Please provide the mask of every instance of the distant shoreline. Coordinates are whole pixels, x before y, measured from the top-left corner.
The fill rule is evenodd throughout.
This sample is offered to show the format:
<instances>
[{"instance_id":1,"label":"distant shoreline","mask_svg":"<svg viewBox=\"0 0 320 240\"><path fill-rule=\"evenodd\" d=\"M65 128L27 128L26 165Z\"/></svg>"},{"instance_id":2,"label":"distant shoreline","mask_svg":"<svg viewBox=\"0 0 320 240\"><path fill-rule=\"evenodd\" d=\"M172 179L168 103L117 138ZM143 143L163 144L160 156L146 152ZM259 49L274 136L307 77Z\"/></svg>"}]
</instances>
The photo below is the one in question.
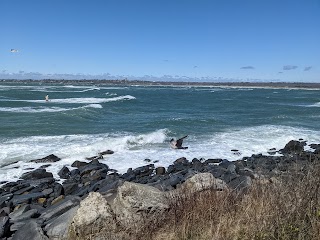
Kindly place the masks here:
<instances>
[{"instance_id":1,"label":"distant shoreline","mask_svg":"<svg viewBox=\"0 0 320 240\"><path fill-rule=\"evenodd\" d=\"M137 85L148 86L188 86L211 87L231 87L252 88L281 88L306 89L320 89L320 83L294 82L194 82L172 81L154 81L132 80L98 80L100 79L88 80L84 79L80 80L68 80L50 79L36 80L28 79L24 80L12 79L0 79L0 83L40 83L69 84L73 84L77 85L82 84L88 85L89 84L114 85L126 85L133 86Z\"/></svg>"}]
</instances>

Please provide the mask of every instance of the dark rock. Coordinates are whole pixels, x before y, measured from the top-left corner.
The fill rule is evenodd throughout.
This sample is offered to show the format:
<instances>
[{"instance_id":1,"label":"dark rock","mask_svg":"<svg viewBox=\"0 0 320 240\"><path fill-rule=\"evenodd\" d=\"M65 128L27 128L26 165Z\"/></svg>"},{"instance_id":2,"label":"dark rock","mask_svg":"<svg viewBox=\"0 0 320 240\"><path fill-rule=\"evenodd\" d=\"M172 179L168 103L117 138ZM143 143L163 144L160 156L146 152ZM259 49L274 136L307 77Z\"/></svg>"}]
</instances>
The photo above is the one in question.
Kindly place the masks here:
<instances>
[{"instance_id":1,"label":"dark rock","mask_svg":"<svg viewBox=\"0 0 320 240\"><path fill-rule=\"evenodd\" d=\"M63 191L65 195L69 195L75 192L79 187L78 185L80 184L77 183L63 183Z\"/></svg>"},{"instance_id":2,"label":"dark rock","mask_svg":"<svg viewBox=\"0 0 320 240\"><path fill-rule=\"evenodd\" d=\"M228 183L237 178L239 175L238 175L234 173L227 172L226 174L225 174L221 177L223 181L224 180L227 184Z\"/></svg>"},{"instance_id":3,"label":"dark rock","mask_svg":"<svg viewBox=\"0 0 320 240\"><path fill-rule=\"evenodd\" d=\"M13 196L13 194L11 193L7 193L9 194L6 194L0 197L0 206L4 205L2 204L10 200Z\"/></svg>"},{"instance_id":4,"label":"dark rock","mask_svg":"<svg viewBox=\"0 0 320 240\"><path fill-rule=\"evenodd\" d=\"M99 155L113 154L115 152L111 150L105 150L107 151L100 152Z\"/></svg>"},{"instance_id":5,"label":"dark rock","mask_svg":"<svg viewBox=\"0 0 320 240\"><path fill-rule=\"evenodd\" d=\"M12 193L16 194L14 195L19 195L24 194L24 193L29 191L35 188L33 187L35 186L30 186L31 185L29 184L26 185L30 185L28 186L26 187L18 190Z\"/></svg>"},{"instance_id":6,"label":"dark rock","mask_svg":"<svg viewBox=\"0 0 320 240\"><path fill-rule=\"evenodd\" d=\"M52 165L50 164L46 164L39 167L41 170L43 168L44 169Z\"/></svg>"},{"instance_id":7,"label":"dark rock","mask_svg":"<svg viewBox=\"0 0 320 240\"><path fill-rule=\"evenodd\" d=\"M179 164L180 163L184 164L188 164L188 160L184 157L182 157L180 158L175 160L174 163L175 164Z\"/></svg>"},{"instance_id":8,"label":"dark rock","mask_svg":"<svg viewBox=\"0 0 320 240\"><path fill-rule=\"evenodd\" d=\"M225 159L218 165L221 167L227 169L230 164L234 164L233 163Z\"/></svg>"},{"instance_id":9,"label":"dark rock","mask_svg":"<svg viewBox=\"0 0 320 240\"><path fill-rule=\"evenodd\" d=\"M44 220L44 221L48 221L56 217L61 215L70 209L80 204L81 198L74 196L67 196L65 199L56 204L52 205L44 210L41 215L40 218Z\"/></svg>"},{"instance_id":10,"label":"dark rock","mask_svg":"<svg viewBox=\"0 0 320 240\"><path fill-rule=\"evenodd\" d=\"M48 172L44 169L36 169L36 170L29 172L24 173L20 178L26 180L31 180L38 179L49 178L53 177L53 174L49 172Z\"/></svg>"},{"instance_id":11,"label":"dark rock","mask_svg":"<svg viewBox=\"0 0 320 240\"><path fill-rule=\"evenodd\" d=\"M12 193L13 193L23 188L31 186L29 185L31 184L22 183L20 184L18 184L12 187L11 187L9 191Z\"/></svg>"},{"instance_id":12,"label":"dark rock","mask_svg":"<svg viewBox=\"0 0 320 240\"><path fill-rule=\"evenodd\" d=\"M58 174L60 177L60 178L64 179L68 179L70 176L70 171L65 165L58 173Z\"/></svg>"},{"instance_id":13,"label":"dark rock","mask_svg":"<svg viewBox=\"0 0 320 240\"><path fill-rule=\"evenodd\" d=\"M17 182L24 182L30 184L32 186L38 186L44 184L50 184L56 181L55 180L53 177L48 177L46 178L37 179L25 180L20 180Z\"/></svg>"},{"instance_id":14,"label":"dark rock","mask_svg":"<svg viewBox=\"0 0 320 240\"><path fill-rule=\"evenodd\" d=\"M44 189L42 192L44 195L46 197L52 193L53 191L53 189L51 188L46 188L48 189Z\"/></svg>"},{"instance_id":15,"label":"dark rock","mask_svg":"<svg viewBox=\"0 0 320 240\"><path fill-rule=\"evenodd\" d=\"M89 160L96 160L103 159L103 155L99 155L97 156L87 157L84 159Z\"/></svg>"},{"instance_id":16,"label":"dark rock","mask_svg":"<svg viewBox=\"0 0 320 240\"><path fill-rule=\"evenodd\" d=\"M73 162L71 166L74 167L78 168L84 166L88 164L89 163L81 161L75 160L77 161Z\"/></svg>"},{"instance_id":17,"label":"dark rock","mask_svg":"<svg viewBox=\"0 0 320 240\"><path fill-rule=\"evenodd\" d=\"M24 213L30 210L31 208L29 204L26 204L22 206L13 212L9 214L9 216L11 221L16 221L16 219L17 219Z\"/></svg>"},{"instance_id":18,"label":"dark rock","mask_svg":"<svg viewBox=\"0 0 320 240\"><path fill-rule=\"evenodd\" d=\"M236 172L240 175L242 175L251 177L253 179L255 178L255 174L254 173L251 169L247 168L243 168L245 169L240 169Z\"/></svg>"},{"instance_id":19,"label":"dark rock","mask_svg":"<svg viewBox=\"0 0 320 240\"><path fill-rule=\"evenodd\" d=\"M26 236L28 239L37 240L48 240L48 237L46 236L45 235L40 225L41 224L38 224L36 220L29 220L29 221L16 231L12 238L12 240L26 240Z\"/></svg>"},{"instance_id":20,"label":"dark rock","mask_svg":"<svg viewBox=\"0 0 320 240\"><path fill-rule=\"evenodd\" d=\"M14 205L25 203L29 203L30 202L38 199L39 198L44 197L44 194L40 192L36 193L32 193L20 195L14 195L14 196L11 200L11 201L13 204Z\"/></svg>"},{"instance_id":21,"label":"dark rock","mask_svg":"<svg viewBox=\"0 0 320 240\"><path fill-rule=\"evenodd\" d=\"M10 208L8 207L4 207L0 209L0 217L7 216L10 214Z\"/></svg>"},{"instance_id":22,"label":"dark rock","mask_svg":"<svg viewBox=\"0 0 320 240\"><path fill-rule=\"evenodd\" d=\"M151 159L146 159L143 161L147 162L151 162Z\"/></svg>"},{"instance_id":23,"label":"dark rock","mask_svg":"<svg viewBox=\"0 0 320 240\"><path fill-rule=\"evenodd\" d=\"M182 182L184 179L183 175L179 173L178 174L174 174L170 177L169 182L170 185L174 188L176 188L177 185L181 183L182 183Z\"/></svg>"},{"instance_id":24,"label":"dark rock","mask_svg":"<svg viewBox=\"0 0 320 240\"><path fill-rule=\"evenodd\" d=\"M248 176L240 176L227 183L230 188L236 190L240 190L240 191L248 189L252 184L252 181L250 177Z\"/></svg>"},{"instance_id":25,"label":"dark rock","mask_svg":"<svg viewBox=\"0 0 320 240\"><path fill-rule=\"evenodd\" d=\"M8 216L4 216L0 217L0 238L8 236L9 231L10 227L9 218Z\"/></svg>"},{"instance_id":26,"label":"dark rock","mask_svg":"<svg viewBox=\"0 0 320 240\"><path fill-rule=\"evenodd\" d=\"M15 220L10 219L10 221L15 222L29 220L30 218L34 218L39 216L40 214L39 215L38 210L34 209L30 209L30 210L22 214L14 219Z\"/></svg>"},{"instance_id":27,"label":"dark rock","mask_svg":"<svg viewBox=\"0 0 320 240\"><path fill-rule=\"evenodd\" d=\"M224 160L220 159L208 159L203 163L206 164L217 164L222 162Z\"/></svg>"},{"instance_id":28,"label":"dark rock","mask_svg":"<svg viewBox=\"0 0 320 240\"><path fill-rule=\"evenodd\" d=\"M30 162L42 163L51 162L55 162L61 160L60 158L52 154L45 157L40 159L31 160Z\"/></svg>"},{"instance_id":29,"label":"dark rock","mask_svg":"<svg viewBox=\"0 0 320 240\"><path fill-rule=\"evenodd\" d=\"M298 153L303 151L306 144L305 142L295 141L296 140L291 140L290 143L289 141L281 151L280 149L281 153Z\"/></svg>"},{"instance_id":30,"label":"dark rock","mask_svg":"<svg viewBox=\"0 0 320 240\"><path fill-rule=\"evenodd\" d=\"M202 165L201 161L196 158L194 158L191 163L192 163L192 168L195 170L200 172L203 171L203 163Z\"/></svg>"},{"instance_id":31,"label":"dark rock","mask_svg":"<svg viewBox=\"0 0 320 240\"><path fill-rule=\"evenodd\" d=\"M166 170L165 169L164 167L158 167L154 170L156 171L156 175L164 175Z\"/></svg>"},{"instance_id":32,"label":"dark rock","mask_svg":"<svg viewBox=\"0 0 320 240\"><path fill-rule=\"evenodd\" d=\"M105 164L92 162L84 166L79 168L80 174L82 177L85 174L87 174L94 170L103 169L109 170L109 167Z\"/></svg>"},{"instance_id":33,"label":"dark rock","mask_svg":"<svg viewBox=\"0 0 320 240\"><path fill-rule=\"evenodd\" d=\"M50 196L55 198L63 194L63 189L62 185L58 183L54 183L53 186L53 193L50 194Z\"/></svg>"}]
</instances>

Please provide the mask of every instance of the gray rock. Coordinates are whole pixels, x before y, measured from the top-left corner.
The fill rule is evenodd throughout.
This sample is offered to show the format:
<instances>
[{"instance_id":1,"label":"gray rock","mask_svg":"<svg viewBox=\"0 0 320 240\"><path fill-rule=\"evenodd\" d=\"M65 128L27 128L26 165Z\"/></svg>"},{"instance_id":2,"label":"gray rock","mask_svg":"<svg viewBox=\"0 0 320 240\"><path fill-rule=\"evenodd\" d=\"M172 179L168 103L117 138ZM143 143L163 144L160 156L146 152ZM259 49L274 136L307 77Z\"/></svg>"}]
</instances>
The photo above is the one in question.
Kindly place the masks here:
<instances>
[{"instance_id":1,"label":"gray rock","mask_svg":"<svg viewBox=\"0 0 320 240\"><path fill-rule=\"evenodd\" d=\"M15 205L23 203L28 203L33 200L35 200L41 197L44 197L44 194L41 192L37 192L39 193L32 193L20 195L15 195L11 200L12 204Z\"/></svg>"},{"instance_id":2,"label":"gray rock","mask_svg":"<svg viewBox=\"0 0 320 240\"><path fill-rule=\"evenodd\" d=\"M47 223L44 229L46 232L47 236L51 239L66 239L68 234L68 229L71 223L73 218L77 211L79 207L80 206L76 206L54 219L53 219Z\"/></svg>"},{"instance_id":3,"label":"gray rock","mask_svg":"<svg viewBox=\"0 0 320 240\"><path fill-rule=\"evenodd\" d=\"M72 163L71 167L75 167L78 168L86 165L89 163L85 162L76 160L76 161Z\"/></svg>"},{"instance_id":4,"label":"gray rock","mask_svg":"<svg viewBox=\"0 0 320 240\"><path fill-rule=\"evenodd\" d=\"M0 238L1 238L7 235L8 232L10 228L8 227L10 226L9 223L9 217L7 216L2 216L4 217L0 217Z\"/></svg>"},{"instance_id":5,"label":"gray rock","mask_svg":"<svg viewBox=\"0 0 320 240\"><path fill-rule=\"evenodd\" d=\"M0 213L0 217L7 216L10 214L10 208L8 207L3 207L2 209L1 207Z\"/></svg>"},{"instance_id":6,"label":"gray rock","mask_svg":"<svg viewBox=\"0 0 320 240\"><path fill-rule=\"evenodd\" d=\"M187 179L179 188L179 190L182 190L182 193L192 193L202 191L208 189L222 190L227 188L226 184L223 180L215 178L211 173L199 173L192 176L193 177Z\"/></svg>"},{"instance_id":7,"label":"gray rock","mask_svg":"<svg viewBox=\"0 0 320 240\"><path fill-rule=\"evenodd\" d=\"M24 240L28 239L37 240L49 240L49 238L45 236L41 227L35 220L29 220L29 221L16 231L17 232L13 235L12 240Z\"/></svg>"},{"instance_id":8,"label":"gray rock","mask_svg":"<svg viewBox=\"0 0 320 240\"><path fill-rule=\"evenodd\" d=\"M25 212L19 216L15 217L17 218L12 219L11 217L10 221L11 219L11 222L23 221L27 220L31 218L35 218L35 217L39 216L38 210L34 209L30 209L29 211Z\"/></svg>"},{"instance_id":9,"label":"gray rock","mask_svg":"<svg viewBox=\"0 0 320 240\"><path fill-rule=\"evenodd\" d=\"M57 204L55 204L45 209L42 213L39 218L43 219L44 221L48 221L64 213L70 209L78 205L81 199L80 197L72 196L67 196L66 198Z\"/></svg>"},{"instance_id":10,"label":"gray rock","mask_svg":"<svg viewBox=\"0 0 320 240\"><path fill-rule=\"evenodd\" d=\"M49 162L55 162L61 160L60 158L52 154L50 155L49 155L43 158L39 159L31 160L30 162L42 163Z\"/></svg>"},{"instance_id":11,"label":"gray rock","mask_svg":"<svg viewBox=\"0 0 320 240\"><path fill-rule=\"evenodd\" d=\"M239 176L228 183L228 185L231 189L238 190L245 190L251 186L252 185L252 181L250 177L248 176Z\"/></svg>"},{"instance_id":12,"label":"gray rock","mask_svg":"<svg viewBox=\"0 0 320 240\"><path fill-rule=\"evenodd\" d=\"M23 179L28 180L33 179L37 179L48 178L53 177L53 174L49 172L46 171L46 169L36 169L36 170L29 172L24 173L20 178Z\"/></svg>"},{"instance_id":13,"label":"gray rock","mask_svg":"<svg viewBox=\"0 0 320 240\"><path fill-rule=\"evenodd\" d=\"M169 208L166 196L163 192L153 187L146 185L128 182L124 182L123 185L118 188L117 194L113 201L111 205L113 211L116 215L118 221L125 226L129 225L133 223L138 225L138 222L142 221L144 214L160 213L167 210Z\"/></svg>"},{"instance_id":14,"label":"gray rock","mask_svg":"<svg viewBox=\"0 0 320 240\"><path fill-rule=\"evenodd\" d=\"M14 195L19 195L29 191L33 189L35 187L33 186L27 186L27 187L20 189L12 193L16 194Z\"/></svg>"},{"instance_id":15,"label":"gray rock","mask_svg":"<svg viewBox=\"0 0 320 240\"><path fill-rule=\"evenodd\" d=\"M156 175L164 175L166 171L164 167L157 167L156 170Z\"/></svg>"},{"instance_id":16,"label":"gray rock","mask_svg":"<svg viewBox=\"0 0 320 240\"><path fill-rule=\"evenodd\" d=\"M24 205L19 208L15 211L10 213L9 216L11 221L16 221L16 219L17 219L24 213L30 210L31 209L30 205L26 204L28 205Z\"/></svg>"},{"instance_id":17,"label":"gray rock","mask_svg":"<svg viewBox=\"0 0 320 240\"><path fill-rule=\"evenodd\" d=\"M32 186L38 186L44 184L50 184L56 181L55 180L53 177L47 177L45 178L37 179L25 180L21 180L17 181L20 182L24 181L22 182L28 183Z\"/></svg>"},{"instance_id":18,"label":"gray rock","mask_svg":"<svg viewBox=\"0 0 320 240\"><path fill-rule=\"evenodd\" d=\"M60 177L60 178L64 179L68 179L70 176L70 171L65 165L58 173L58 174Z\"/></svg>"}]
</instances>

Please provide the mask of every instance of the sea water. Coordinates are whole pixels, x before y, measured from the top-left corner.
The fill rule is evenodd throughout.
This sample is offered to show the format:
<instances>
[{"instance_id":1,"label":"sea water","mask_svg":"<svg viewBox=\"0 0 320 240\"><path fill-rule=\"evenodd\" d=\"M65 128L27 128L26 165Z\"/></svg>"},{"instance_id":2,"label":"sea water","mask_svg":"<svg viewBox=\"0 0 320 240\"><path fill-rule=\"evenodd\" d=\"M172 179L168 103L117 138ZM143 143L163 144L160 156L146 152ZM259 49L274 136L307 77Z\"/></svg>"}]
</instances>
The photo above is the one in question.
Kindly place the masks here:
<instances>
[{"instance_id":1,"label":"sea water","mask_svg":"<svg viewBox=\"0 0 320 240\"><path fill-rule=\"evenodd\" d=\"M0 181L17 179L30 168L36 168L44 164L30 162L30 160L44 157L52 153L63 159L46 168L58 178L57 172L64 166L69 166L76 160L85 161L85 157L90 157L106 150L113 150L114 154L106 156L100 161L123 174L129 167L133 168L147 164L144 159L150 159L157 166L167 166L180 157L185 157L190 160L194 158L218 158L234 160L260 153L266 154L270 148L282 149L288 141L302 139L309 143L320 143L320 90L260 88L185 86L121 86L101 85L98 80L96 84L75 85L39 83L13 83L0 85ZM183 146L189 146L188 150L175 150L170 148L169 143L170 138L177 138L188 135ZM45 101L45 95L49 95L49 101ZM233 149L237 149L239 154L234 154Z\"/></svg>"}]
</instances>

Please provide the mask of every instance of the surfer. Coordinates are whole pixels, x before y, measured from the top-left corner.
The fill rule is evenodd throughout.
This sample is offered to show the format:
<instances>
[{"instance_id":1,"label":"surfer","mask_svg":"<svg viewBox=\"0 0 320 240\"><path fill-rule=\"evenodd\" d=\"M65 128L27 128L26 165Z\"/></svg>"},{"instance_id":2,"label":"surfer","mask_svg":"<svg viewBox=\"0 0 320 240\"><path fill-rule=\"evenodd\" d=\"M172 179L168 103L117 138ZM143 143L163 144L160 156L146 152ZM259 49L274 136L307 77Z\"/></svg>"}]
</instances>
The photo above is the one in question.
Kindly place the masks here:
<instances>
[{"instance_id":1,"label":"surfer","mask_svg":"<svg viewBox=\"0 0 320 240\"><path fill-rule=\"evenodd\" d=\"M45 101L49 101L49 96L47 94L45 97Z\"/></svg>"},{"instance_id":2,"label":"surfer","mask_svg":"<svg viewBox=\"0 0 320 240\"><path fill-rule=\"evenodd\" d=\"M177 149L188 149L188 147L182 147L183 139L187 138L189 136L187 135L183 137L177 140L176 141L173 137L170 141L170 144L172 148Z\"/></svg>"}]
</instances>

